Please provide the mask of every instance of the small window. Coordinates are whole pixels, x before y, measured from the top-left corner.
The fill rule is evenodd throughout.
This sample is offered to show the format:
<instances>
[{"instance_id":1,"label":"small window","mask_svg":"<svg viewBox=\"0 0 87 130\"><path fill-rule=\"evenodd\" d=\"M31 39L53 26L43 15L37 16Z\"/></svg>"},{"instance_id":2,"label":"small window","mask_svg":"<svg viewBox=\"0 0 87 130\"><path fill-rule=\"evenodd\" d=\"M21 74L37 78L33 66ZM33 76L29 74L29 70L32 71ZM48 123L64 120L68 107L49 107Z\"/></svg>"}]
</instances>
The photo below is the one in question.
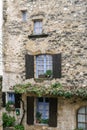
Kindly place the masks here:
<instances>
[{"instance_id":1,"label":"small window","mask_svg":"<svg viewBox=\"0 0 87 130\"><path fill-rule=\"evenodd\" d=\"M39 21L34 21L34 34L41 34L42 32L42 21L38 20Z\"/></svg>"},{"instance_id":2,"label":"small window","mask_svg":"<svg viewBox=\"0 0 87 130\"><path fill-rule=\"evenodd\" d=\"M7 93L7 102L12 103L10 104L15 104L15 97L14 93Z\"/></svg>"},{"instance_id":3,"label":"small window","mask_svg":"<svg viewBox=\"0 0 87 130\"><path fill-rule=\"evenodd\" d=\"M47 124L48 124L49 116L49 99L48 98L44 98L42 97L37 99L37 104L36 117L36 123Z\"/></svg>"},{"instance_id":4,"label":"small window","mask_svg":"<svg viewBox=\"0 0 87 130\"><path fill-rule=\"evenodd\" d=\"M27 21L27 11L22 11L22 21L25 22Z\"/></svg>"},{"instance_id":5,"label":"small window","mask_svg":"<svg viewBox=\"0 0 87 130\"><path fill-rule=\"evenodd\" d=\"M83 130L87 130L87 106L83 107L82 107L79 109L77 115L78 113L77 117L77 120L78 128L82 128Z\"/></svg>"},{"instance_id":6,"label":"small window","mask_svg":"<svg viewBox=\"0 0 87 130\"><path fill-rule=\"evenodd\" d=\"M36 57L36 76L37 78L41 76L44 76L44 73L45 75L48 70L51 74L52 71L52 67L53 69L52 64L52 56L50 55L39 55L37 56Z\"/></svg>"}]
</instances>

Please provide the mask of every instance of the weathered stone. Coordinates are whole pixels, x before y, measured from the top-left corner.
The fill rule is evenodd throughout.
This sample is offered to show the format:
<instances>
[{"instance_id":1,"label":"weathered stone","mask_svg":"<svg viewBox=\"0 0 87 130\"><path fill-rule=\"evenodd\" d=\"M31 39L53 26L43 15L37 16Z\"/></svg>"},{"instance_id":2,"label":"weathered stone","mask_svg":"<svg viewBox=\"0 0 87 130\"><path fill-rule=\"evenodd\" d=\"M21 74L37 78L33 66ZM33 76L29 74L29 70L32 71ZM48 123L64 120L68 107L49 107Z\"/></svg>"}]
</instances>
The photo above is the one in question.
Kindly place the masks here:
<instances>
[{"instance_id":1,"label":"weathered stone","mask_svg":"<svg viewBox=\"0 0 87 130\"><path fill-rule=\"evenodd\" d=\"M43 82L43 86L45 83L49 84L49 82L51 83L60 82L65 88L71 87L71 89L79 87L87 87L87 0L21 0L15 1L17 0L4 0L3 17L4 15L3 32L3 58L4 62L3 63L4 67L3 78L3 88L2 90L6 92L9 91L13 91L9 89L16 84L29 82L34 84L36 82L34 79L30 79L26 80L25 75L25 54L27 53L35 56L39 54L51 54L62 53L62 78L60 79L54 79L50 81L44 81ZM30 126L26 125L26 130L61 130L71 130L75 129L76 125L76 113L78 109L82 106L87 105L87 102L80 99L79 101L75 99L74 101L61 99L59 97L58 102L58 124L57 128L52 128L45 126ZM36 37L30 38L30 37L33 33L33 21L36 19L42 19L43 25L43 34L48 34L48 36L47 37L35 38ZM23 9L27 11L27 18L26 22L22 21L22 13ZM24 125L26 122L26 118L24 118ZM24 100L26 99L24 96Z\"/></svg>"}]
</instances>

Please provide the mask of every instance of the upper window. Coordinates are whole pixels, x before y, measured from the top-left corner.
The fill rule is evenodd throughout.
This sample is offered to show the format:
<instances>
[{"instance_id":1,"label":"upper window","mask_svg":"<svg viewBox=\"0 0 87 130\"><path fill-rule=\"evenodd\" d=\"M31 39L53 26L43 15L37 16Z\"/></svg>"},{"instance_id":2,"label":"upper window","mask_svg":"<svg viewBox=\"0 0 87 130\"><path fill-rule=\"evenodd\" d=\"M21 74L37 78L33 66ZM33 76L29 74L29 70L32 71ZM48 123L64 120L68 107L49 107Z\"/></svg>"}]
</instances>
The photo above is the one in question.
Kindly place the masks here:
<instances>
[{"instance_id":1,"label":"upper window","mask_svg":"<svg viewBox=\"0 0 87 130\"><path fill-rule=\"evenodd\" d=\"M10 103L15 104L15 97L14 93L7 93L7 101Z\"/></svg>"},{"instance_id":2,"label":"upper window","mask_svg":"<svg viewBox=\"0 0 87 130\"><path fill-rule=\"evenodd\" d=\"M24 10L22 12L22 21L25 22L27 21L27 12L28 11Z\"/></svg>"},{"instance_id":3,"label":"upper window","mask_svg":"<svg viewBox=\"0 0 87 130\"><path fill-rule=\"evenodd\" d=\"M42 33L42 21L41 20L38 20L34 21L34 34L38 34L38 35Z\"/></svg>"},{"instance_id":4,"label":"upper window","mask_svg":"<svg viewBox=\"0 0 87 130\"><path fill-rule=\"evenodd\" d=\"M47 71L49 71L48 74L51 74L52 70L52 56L50 55L38 55L36 58L36 77L40 77L42 75L46 74Z\"/></svg>"},{"instance_id":5,"label":"upper window","mask_svg":"<svg viewBox=\"0 0 87 130\"><path fill-rule=\"evenodd\" d=\"M78 122L77 125L78 123L78 128L82 128L83 130L87 130L87 106L83 107L81 107L78 111L78 115L77 116L78 120L76 121Z\"/></svg>"},{"instance_id":6,"label":"upper window","mask_svg":"<svg viewBox=\"0 0 87 130\"><path fill-rule=\"evenodd\" d=\"M57 78L61 78L61 54L47 55L48 54L40 55L35 56L26 54L25 59L26 74L26 79L32 78L36 77L34 78L41 78L50 77ZM44 76L46 77L43 77Z\"/></svg>"}]
</instances>

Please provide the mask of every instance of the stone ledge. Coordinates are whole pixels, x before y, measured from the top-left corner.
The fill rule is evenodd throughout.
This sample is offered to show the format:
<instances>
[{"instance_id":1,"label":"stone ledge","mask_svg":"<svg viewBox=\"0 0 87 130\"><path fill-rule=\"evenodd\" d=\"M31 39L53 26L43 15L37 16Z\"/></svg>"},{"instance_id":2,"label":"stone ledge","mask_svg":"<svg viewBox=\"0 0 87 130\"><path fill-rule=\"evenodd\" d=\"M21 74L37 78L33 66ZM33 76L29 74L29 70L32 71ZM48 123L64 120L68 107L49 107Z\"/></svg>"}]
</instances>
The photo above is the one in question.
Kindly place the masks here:
<instances>
[{"instance_id":1,"label":"stone ledge","mask_svg":"<svg viewBox=\"0 0 87 130\"><path fill-rule=\"evenodd\" d=\"M41 38L48 37L48 34L46 34L42 33L44 34L41 34L37 35L39 34L34 34L28 35L28 38L32 38L30 39L35 38Z\"/></svg>"}]
</instances>

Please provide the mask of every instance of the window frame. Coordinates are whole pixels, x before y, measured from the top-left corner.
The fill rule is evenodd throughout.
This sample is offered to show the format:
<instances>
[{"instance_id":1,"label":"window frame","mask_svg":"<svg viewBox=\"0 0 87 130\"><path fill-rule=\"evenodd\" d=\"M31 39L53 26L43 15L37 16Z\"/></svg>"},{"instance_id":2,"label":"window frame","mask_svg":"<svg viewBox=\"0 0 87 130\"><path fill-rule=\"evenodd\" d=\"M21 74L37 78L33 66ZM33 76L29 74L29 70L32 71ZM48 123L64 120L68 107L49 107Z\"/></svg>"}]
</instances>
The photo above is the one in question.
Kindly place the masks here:
<instances>
[{"instance_id":1,"label":"window frame","mask_svg":"<svg viewBox=\"0 0 87 130\"><path fill-rule=\"evenodd\" d=\"M15 93L13 92L7 92L7 103L10 102L11 104L15 104L15 97ZM11 98L14 98L14 99L9 100L10 96L9 98L10 94L14 96ZM14 101L13 102L13 100L14 100Z\"/></svg>"},{"instance_id":2,"label":"window frame","mask_svg":"<svg viewBox=\"0 0 87 130\"><path fill-rule=\"evenodd\" d=\"M36 108L35 112L37 113L38 112L42 114L42 118L40 119L45 120L49 120L49 98L48 97L40 97L39 99L39 97L37 98L36 99ZM48 125L48 123L38 122L38 124L41 124ZM41 98L43 99L43 100L41 103L39 100ZM35 118L35 122L37 125L37 120L36 122L37 118ZM45 119L46 114L47 111L48 115ZM42 106L42 110L38 107ZM46 99L48 99L48 102L46 102ZM48 108L47 109L47 107L48 107Z\"/></svg>"},{"instance_id":3,"label":"window frame","mask_svg":"<svg viewBox=\"0 0 87 130\"><path fill-rule=\"evenodd\" d=\"M21 10L22 17L22 21L25 22L27 21L27 10Z\"/></svg>"},{"instance_id":4,"label":"window frame","mask_svg":"<svg viewBox=\"0 0 87 130\"><path fill-rule=\"evenodd\" d=\"M43 23L42 19L35 19L33 22L33 34L36 35L41 35L43 30ZM39 26L37 26L38 23ZM40 24L41 24L41 25L40 26ZM40 31L37 31L38 30Z\"/></svg>"},{"instance_id":5,"label":"window frame","mask_svg":"<svg viewBox=\"0 0 87 130\"><path fill-rule=\"evenodd\" d=\"M86 115L87 117L87 109L86 111L87 107L87 106L84 106L80 107L77 111L77 128L80 128L82 127L79 127L78 123L79 124L80 123L85 125L85 129L84 128L81 129L87 130L86 129L87 129L86 117L87 119ZM79 116L84 115L85 117L85 122L79 122L78 119L78 115L81 115ZM79 111L82 107L83 109L84 107L85 113L79 113Z\"/></svg>"},{"instance_id":6,"label":"window frame","mask_svg":"<svg viewBox=\"0 0 87 130\"><path fill-rule=\"evenodd\" d=\"M48 96L49 100L49 119L48 126L51 127L57 127L57 120L58 118L57 119L58 113L57 115L58 107L58 98L56 97L51 97L53 98L49 97ZM26 100L27 98L27 110L26 115L27 113L26 117L27 115L27 124L30 125L34 125L35 123L36 118L35 120L36 114L35 116L36 110L36 98L33 96L27 96Z\"/></svg>"},{"instance_id":7,"label":"window frame","mask_svg":"<svg viewBox=\"0 0 87 130\"><path fill-rule=\"evenodd\" d=\"M35 77L38 78L39 78L40 75L44 75L45 74L47 70L51 70L53 73L53 59L51 54L39 54L41 55L36 55L35 62L36 66L35 67ZM43 59L43 66L42 71L45 73L39 74L38 70L39 72L38 67L38 62L41 62L38 60L39 56L41 58L40 56L44 56L42 57ZM47 63L47 62L51 62L51 65ZM47 66L50 68L52 69L47 69ZM47 59L48 55L49 56L48 60L49 59L48 61ZM51 61L50 59L51 57Z\"/></svg>"}]
</instances>

